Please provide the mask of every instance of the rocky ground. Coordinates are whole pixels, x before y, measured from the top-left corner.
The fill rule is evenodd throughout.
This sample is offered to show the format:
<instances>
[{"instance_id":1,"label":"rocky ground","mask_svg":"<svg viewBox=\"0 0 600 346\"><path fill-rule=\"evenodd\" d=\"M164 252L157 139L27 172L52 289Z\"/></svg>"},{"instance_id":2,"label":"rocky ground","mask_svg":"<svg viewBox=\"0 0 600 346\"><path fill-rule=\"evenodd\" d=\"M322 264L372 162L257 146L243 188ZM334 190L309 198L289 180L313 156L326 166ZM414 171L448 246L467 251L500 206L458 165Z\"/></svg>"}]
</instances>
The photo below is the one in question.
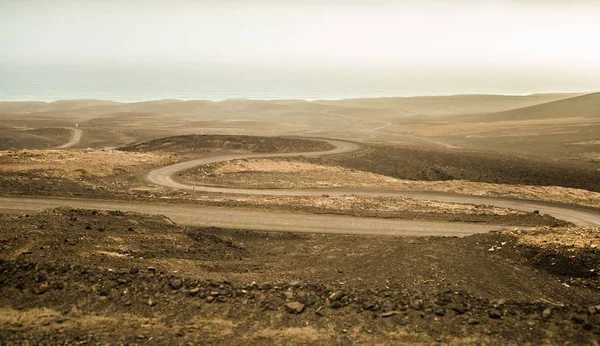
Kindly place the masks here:
<instances>
[{"instance_id":1,"label":"rocky ground","mask_svg":"<svg viewBox=\"0 0 600 346\"><path fill-rule=\"evenodd\" d=\"M460 238L431 237L401 238L297 234L183 227L173 224L167 217L128 213L60 208L33 215L0 216L0 344L224 344L385 344L396 343L419 344L596 344L600 339L599 251L596 246L599 230L559 229L542 228L531 232L506 231ZM543 247L544 242L567 232L580 234L580 245L558 242Z\"/></svg>"}]
</instances>

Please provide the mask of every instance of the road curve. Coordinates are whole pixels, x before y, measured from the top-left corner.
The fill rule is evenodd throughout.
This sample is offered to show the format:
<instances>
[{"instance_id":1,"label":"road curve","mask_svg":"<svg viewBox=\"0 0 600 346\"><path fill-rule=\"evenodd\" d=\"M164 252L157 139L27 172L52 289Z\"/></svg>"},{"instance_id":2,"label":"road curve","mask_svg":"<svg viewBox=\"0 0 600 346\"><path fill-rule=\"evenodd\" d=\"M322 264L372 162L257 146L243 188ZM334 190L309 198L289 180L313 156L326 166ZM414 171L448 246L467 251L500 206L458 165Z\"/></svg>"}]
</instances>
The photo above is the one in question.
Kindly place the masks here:
<instances>
[{"instance_id":1,"label":"road curve","mask_svg":"<svg viewBox=\"0 0 600 346\"><path fill-rule=\"evenodd\" d=\"M352 194L357 195L380 196L395 196L426 200L433 200L445 202L465 203L490 205L505 208L510 208L530 212L537 210L582 227L600 227L600 210L588 208L580 208L566 205L543 202L503 198L473 196L433 192L421 192L417 191L346 189L332 188L310 189L249 189L190 185L175 181L171 178L179 172L203 165L211 163L250 158L289 157L297 156L318 157L353 152L361 149L360 145L349 141L329 139L320 139L336 146L332 150L317 152L283 153L267 154L237 154L197 159L152 170L147 175L147 180L152 183L172 188L218 193L281 196L320 196L326 194L332 196L339 196Z\"/></svg>"},{"instance_id":2,"label":"road curve","mask_svg":"<svg viewBox=\"0 0 600 346\"><path fill-rule=\"evenodd\" d=\"M72 134L70 140L66 143L62 145L57 147L57 149L66 149L74 146L80 142L83 132L81 129L75 128L66 128L72 131Z\"/></svg>"}]
</instances>

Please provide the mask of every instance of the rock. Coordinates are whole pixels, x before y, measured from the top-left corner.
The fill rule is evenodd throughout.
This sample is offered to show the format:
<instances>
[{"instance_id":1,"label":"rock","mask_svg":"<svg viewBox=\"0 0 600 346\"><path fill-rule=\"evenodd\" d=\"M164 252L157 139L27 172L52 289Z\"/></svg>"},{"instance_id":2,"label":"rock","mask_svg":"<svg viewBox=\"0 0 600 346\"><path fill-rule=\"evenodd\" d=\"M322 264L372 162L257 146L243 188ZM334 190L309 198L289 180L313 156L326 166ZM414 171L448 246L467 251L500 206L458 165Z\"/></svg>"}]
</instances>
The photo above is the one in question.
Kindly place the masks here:
<instances>
[{"instance_id":1,"label":"rock","mask_svg":"<svg viewBox=\"0 0 600 346\"><path fill-rule=\"evenodd\" d=\"M212 303L215 299L215 297L211 295L212 296L208 296L206 299L207 304L208 303Z\"/></svg>"},{"instance_id":2,"label":"rock","mask_svg":"<svg viewBox=\"0 0 600 346\"><path fill-rule=\"evenodd\" d=\"M548 308L544 309L542 313L542 318L547 319L551 317L552 314L552 310L549 306Z\"/></svg>"},{"instance_id":3,"label":"rock","mask_svg":"<svg viewBox=\"0 0 600 346\"><path fill-rule=\"evenodd\" d=\"M283 294L287 301L288 300L292 300L294 298L294 294L292 292L288 291L284 292Z\"/></svg>"},{"instance_id":4,"label":"rock","mask_svg":"<svg viewBox=\"0 0 600 346\"><path fill-rule=\"evenodd\" d=\"M343 307L343 303L340 301L335 301L331 303L330 307L336 309L342 308Z\"/></svg>"},{"instance_id":5,"label":"rock","mask_svg":"<svg viewBox=\"0 0 600 346\"><path fill-rule=\"evenodd\" d=\"M574 323L581 324L585 323L587 320L587 315L582 313L579 313L572 316L571 319Z\"/></svg>"},{"instance_id":6,"label":"rock","mask_svg":"<svg viewBox=\"0 0 600 346\"><path fill-rule=\"evenodd\" d=\"M138 274L139 270L137 267L132 267L129 272L131 274Z\"/></svg>"},{"instance_id":7,"label":"rock","mask_svg":"<svg viewBox=\"0 0 600 346\"><path fill-rule=\"evenodd\" d=\"M600 310L598 310L598 306L592 306L588 308L588 313L591 315L593 315L599 312L600 312Z\"/></svg>"},{"instance_id":8,"label":"rock","mask_svg":"<svg viewBox=\"0 0 600 346\"><path fill-rule=\"evenodd\" d=\"M49 287L49 286L48 282L43 282L40 284L34 289L33 290L34 293L39 295L43 294L48 291Z\"/></svg>"},{"instance_id":9,"label":"rock","mask_svg":"<svg viewBox=\"0 0 600 346\"><path fill-rule=\"evenodd\" d=\"M449 306L454 312L460 315L461 314L465 313L467 310L466 306L465 306L462 304L453 304Z\"/></svg>"},{"instance_id":10,"label":"rock","mask_svg":"<svg viewBox=\"0 0 600 346\"><path fill-rule=\"evenodd\" d=\"M415 299L411 302L411 306L415 309L419 310L420 309L423 307L424 303L422 299Z\"/></svg>"},{"instance_id":11,"label":"rock","mask_svg":"<svg viewBox=\"0 0 600 346\"><path fill-rule=\"evenodd\" d=\"M100 296L109 296L110 294L111 289L108 287L102 287L99 292Z\"/></svg>"},{"instance_id":12,"label":"rock","mask_svg":"<svg viewBox=\"0 0 600 346\"><path fill-rule=\"evenodd\" d=\"M200 292L200 288L199 287L195 287L197 288L194 288L189 291L189 295L191 296L195 296L196 295Z\"/></svg>"},{"instance_id":13,"label":"rock","mask_svg":"<svg viewBox=\"0 0 600 346\"><path fill-rule=\"evenodd\" d=\"M290 284L291 287L298 288L302 286L302 282L300 281L293 281L294 282L290 282L289 286Z\"/></svg>"},{"instance_id":14,"label":"rock","mask_svg":"<svg viewBox=\"0 0 600 346\"><path fill-rule=\"evenodd\" d=\"M445 309L441 308L436 308L435 310L434 308L434 313L438 316L445 316L446 312Z\"/></svg>"},{"instance_id":15,"label":"rock","mask_svg":"<svg viewBox=\"0 0 600 346\"><path fill-rule=\"evenodd\" d=\"M151 298L149 298L147 304L150 306L155 306L156 304L155 300L154 302Z\"/></svg>"},{"instance_id":16,"label":"rock","mask_svg":"<svg viewBox=\"0 0 600 346\"><path fill-rule=\"evenodd\" d=\"M177 290L181 288L183 283L182 284L182 280L176 278L170 281L170 285L173 289Z\"/></svg>"},{"instance_id":17,"label":"rock","mask_svg":"<svg viewBox=\"0 0 600 346\"><path fill-rule=\"evenodd\" d=\"M496 301L495 306L497 307L502 306L506 303L506 299L498 299L500 300Z\"/></svg>"},{"instance_id":18,"label":"rock","mask_svg":"<svg viewBox=\"0 0 600 346\"><path fill-rule=\"evenodd\" d=\"M286 304L286 310L290 313L292 313L299 314L303 312L305 306L301 303L296 301L297 302L291 302Z\"/></svg>"},{"instance_id":19,"label":"rock","mask_svg":"<svg viewBox=\"0 0 600 346\"><path fill-rule=\"evenodd\" d=\"M342 299L345 295L345 293L341 291L336 291L329 296L329 300L332 302L338 301L338 300Z\"/></svg>"},{"instance_id":20,"label":"rock","mask_svg":"<svg viewBox=\"0 0 600 346\"><path fill-rule=\"evenodd\" d=\"M500 310L493 308L488 311L488 315L489 317L494 319L498 319L502 317L502 314Z\"/></svg>"},{"instance_id":21,"label":"rock","mask_svg":"<svg viewBox=\"0 0 600 346\"><path fill-rule=\"evenodd\" d=\"M467 321L468 324L471 325L477 325L481 322L478 319L474 318L469 318Z\"/></svg>"}]
</instances>

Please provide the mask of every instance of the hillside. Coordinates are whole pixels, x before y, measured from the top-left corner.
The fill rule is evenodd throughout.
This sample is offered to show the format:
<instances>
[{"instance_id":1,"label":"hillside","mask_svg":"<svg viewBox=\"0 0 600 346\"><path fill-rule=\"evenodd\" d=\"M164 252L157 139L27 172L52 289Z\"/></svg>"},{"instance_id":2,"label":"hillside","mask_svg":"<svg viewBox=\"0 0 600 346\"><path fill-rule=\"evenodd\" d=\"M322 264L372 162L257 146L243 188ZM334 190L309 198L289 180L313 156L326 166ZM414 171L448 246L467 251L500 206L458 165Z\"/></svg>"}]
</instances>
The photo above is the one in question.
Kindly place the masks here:
<instances>
[{"instance_id":1,"label":"hillside","mask_svg":"<svg viewBox=\"0 0 600 346\"><path fill-rule=\"evenodd\" d=\"M469 117L470 120L487 121L531 120L533 119L566 118L582 117L583 118L600 118L600 93L593 93L585 95L522 108L499 112Z\"/></svg>"}]
</instances>

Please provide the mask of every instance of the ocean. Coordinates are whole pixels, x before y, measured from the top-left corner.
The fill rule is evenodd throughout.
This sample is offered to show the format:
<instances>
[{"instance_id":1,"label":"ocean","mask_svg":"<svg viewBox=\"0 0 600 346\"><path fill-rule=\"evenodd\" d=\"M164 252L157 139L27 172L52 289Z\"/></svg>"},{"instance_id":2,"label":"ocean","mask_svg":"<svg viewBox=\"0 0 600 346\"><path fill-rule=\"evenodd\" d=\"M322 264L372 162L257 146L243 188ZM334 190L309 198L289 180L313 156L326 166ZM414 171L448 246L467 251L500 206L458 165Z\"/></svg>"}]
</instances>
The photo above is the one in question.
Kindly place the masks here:
<instances>
[{"instance_id":1,"label":"ocean","mask_svg":"<svg viewBox=\"0 0 600 346\"><path fill-rule=\"evenodd\" d=\"M579 92L600 90L600 73L576 73L571 70L555 71L551 74L543 71L532 71L493 69L450 69L442 67L429 68L339 67L322 67L248 66L241 64L228 65L191 63L180 64L42 64L12 63L0 65L0 101L51 101L73 99L97 99L130 102L173 98L185 100L219 100L236 98L257 99L302 99L306 100L435 95L476 94L508 94L517 95L541 92Z\"/></svg>"}]
</instances>

